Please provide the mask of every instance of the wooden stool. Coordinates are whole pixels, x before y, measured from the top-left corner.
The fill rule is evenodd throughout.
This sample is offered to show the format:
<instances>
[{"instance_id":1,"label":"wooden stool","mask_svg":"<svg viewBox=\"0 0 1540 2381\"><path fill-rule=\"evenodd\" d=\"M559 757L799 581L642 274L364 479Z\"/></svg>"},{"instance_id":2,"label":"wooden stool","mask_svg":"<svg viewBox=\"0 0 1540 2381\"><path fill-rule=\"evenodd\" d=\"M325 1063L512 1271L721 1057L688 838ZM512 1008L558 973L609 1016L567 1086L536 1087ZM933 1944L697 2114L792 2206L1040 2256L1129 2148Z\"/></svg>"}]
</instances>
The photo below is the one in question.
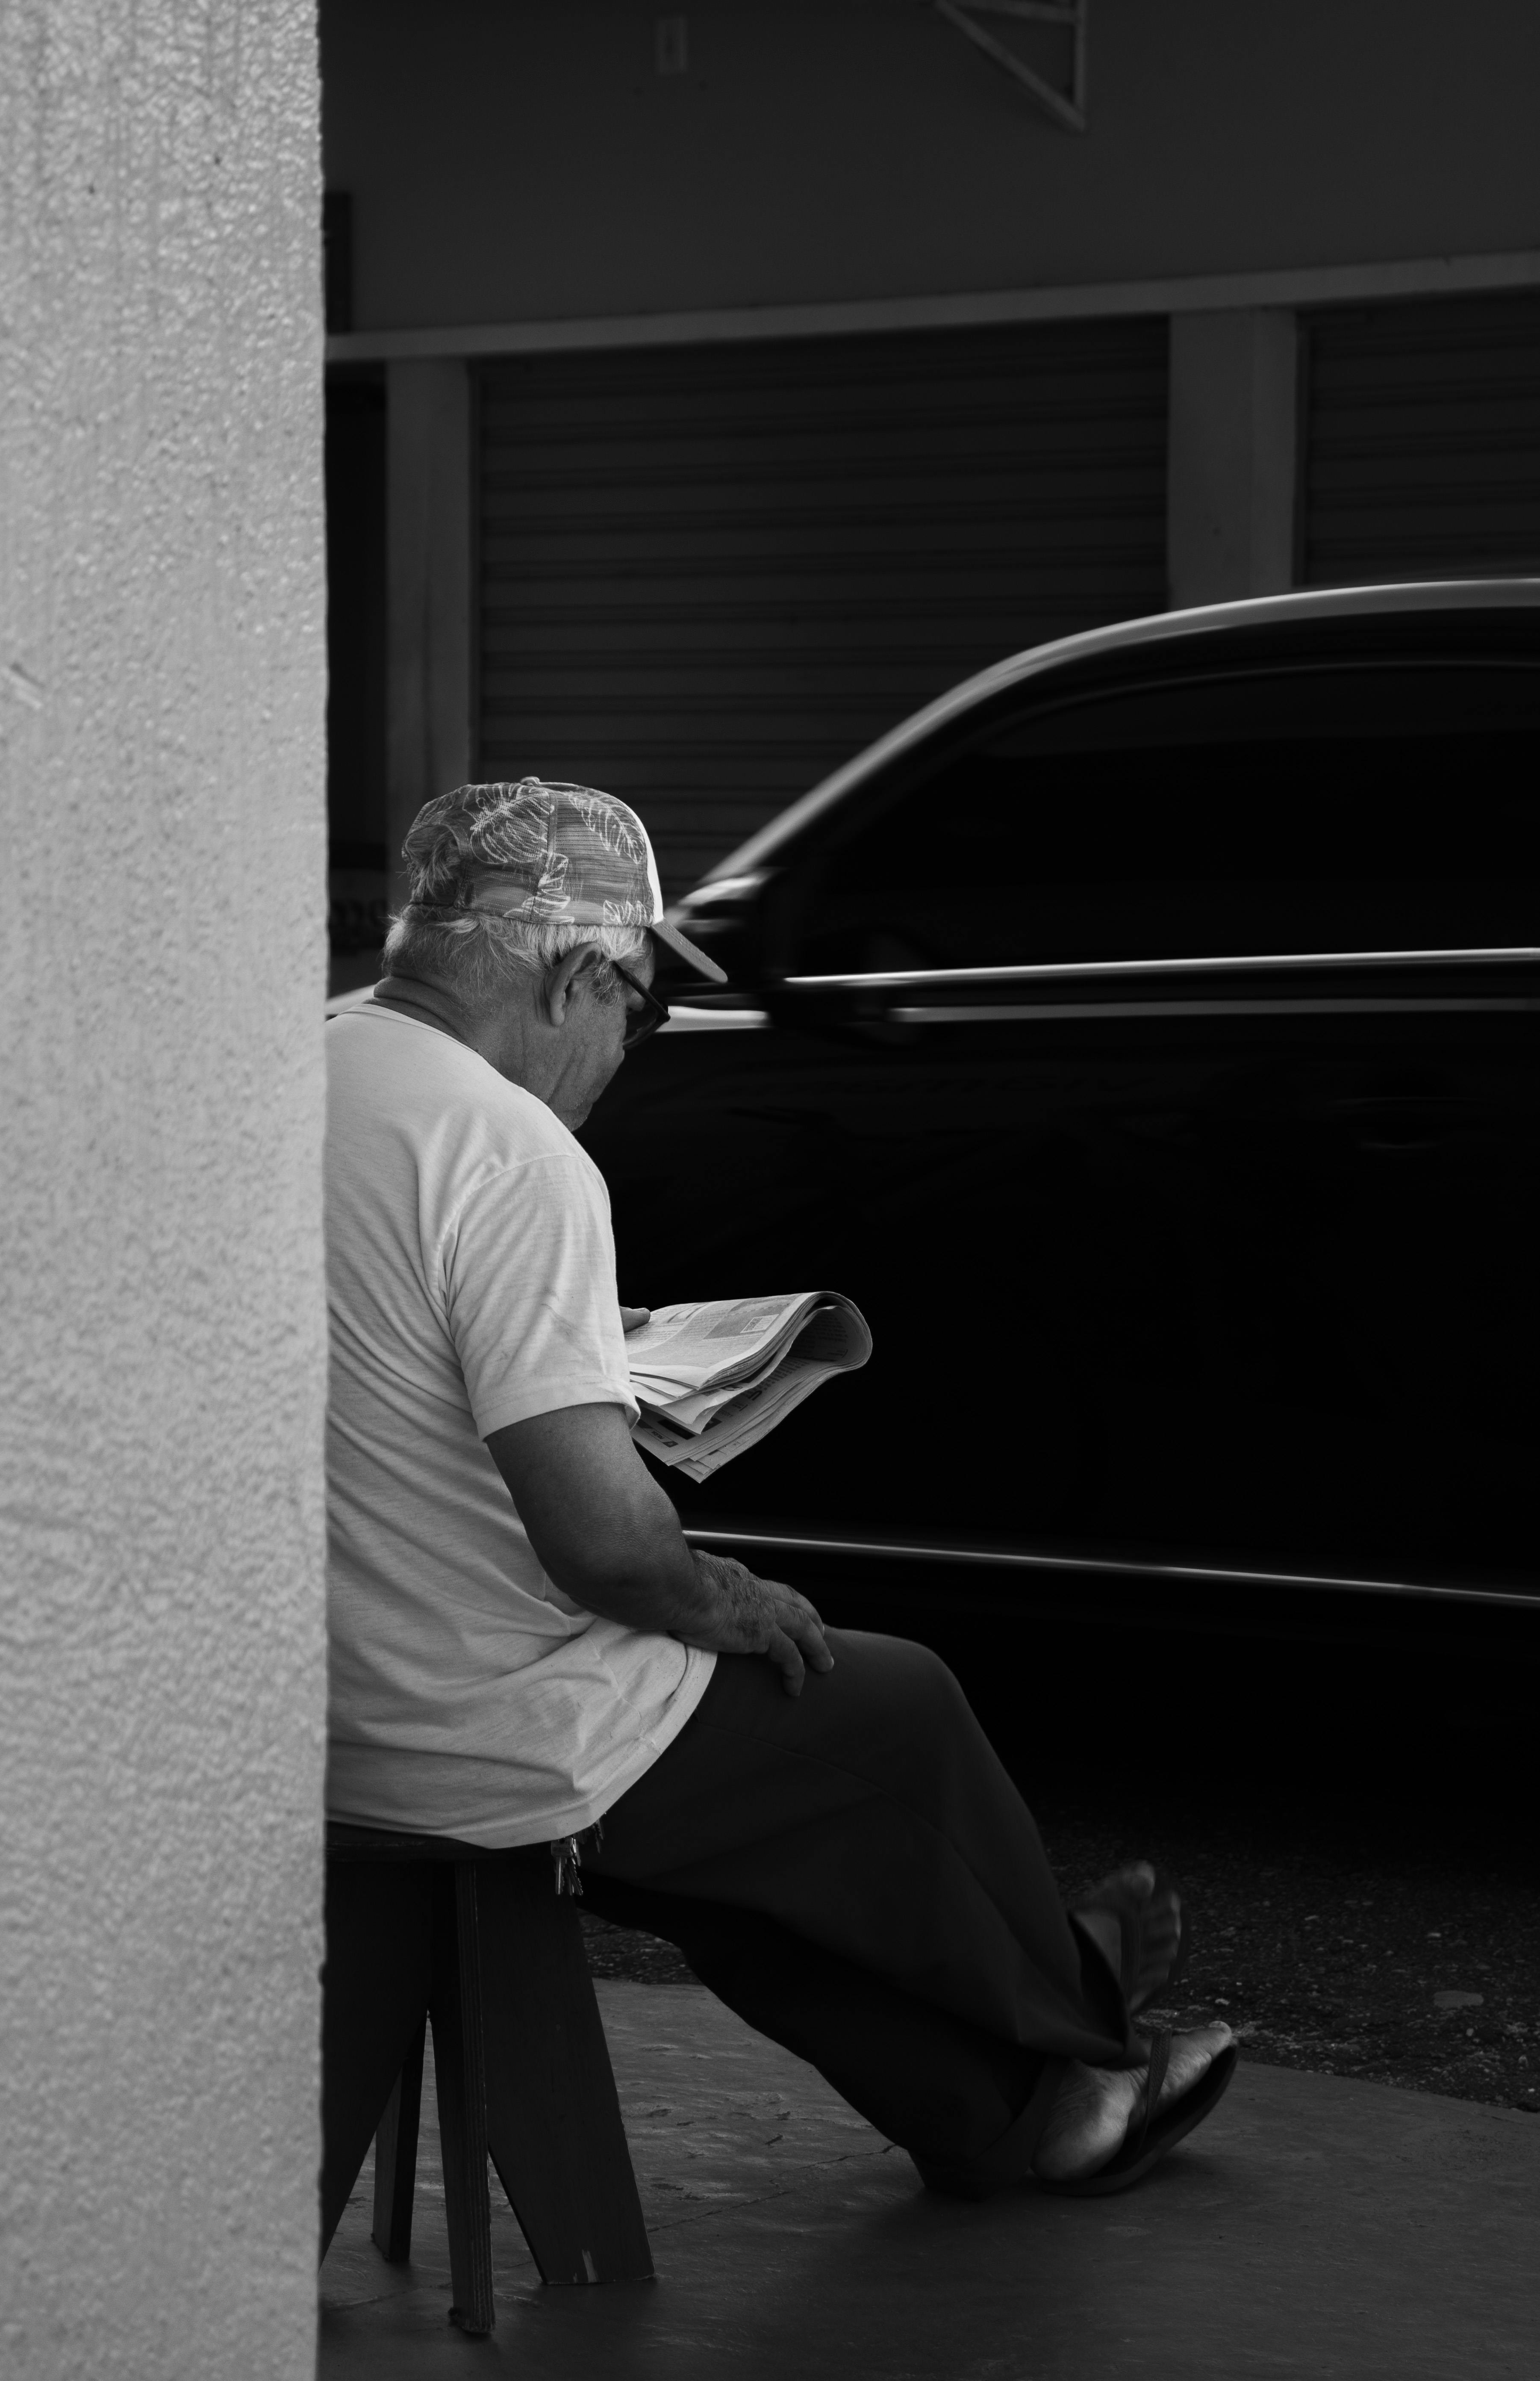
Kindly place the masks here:
<instances>
[{"instance_id":1,"label":"wooden stool","mask_svg":"<svg viewBox=\"0 0 1540 2381\"><path fill-rule=\"evenodd\" d=\"M560 1893L547 1846L495 1853L454 1840L328 1824L322 2033L321 2256L326 2253L373 2135L376 2143L373 2241L391 2263L408 2257L425 2034L432 2025L451 2264L454 2323L482 2336L494 2328L487 2164L489 2154L546 2284L651 2278L653 2266L575 1902Z\"/></svg>"}]
</instances>

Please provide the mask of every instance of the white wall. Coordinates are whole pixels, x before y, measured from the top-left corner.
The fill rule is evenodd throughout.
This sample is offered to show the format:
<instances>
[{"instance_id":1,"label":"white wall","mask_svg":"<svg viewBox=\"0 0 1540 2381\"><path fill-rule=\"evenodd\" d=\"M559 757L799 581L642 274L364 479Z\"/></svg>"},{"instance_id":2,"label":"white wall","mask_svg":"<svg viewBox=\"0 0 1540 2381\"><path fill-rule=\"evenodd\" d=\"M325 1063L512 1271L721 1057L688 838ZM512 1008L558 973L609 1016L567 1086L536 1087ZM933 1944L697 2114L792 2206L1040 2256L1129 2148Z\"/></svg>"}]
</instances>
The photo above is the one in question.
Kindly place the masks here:
<instances>
[{"instance_id":1,"label":"white wall","mask_svg":"<svg viewBox=\"0 0 1540 2381\"><path fill-rule=\"evenodd\" d=\"M323 1714L321 1443L324 1353L319 1190L323 907L323 655L316 64L308 0L11 0L0 15L0 761L5 818L0 1100L0 2366L7 2379L308 2376L313 2368L320 1837Z\"/></svg>"},{"instance_id":2,"label":"white wall","mask_svg":"<svg viewBox=\"0 0 1540 2381\"><path fill-rule=\"evenodd\" d=\"M1532 122L1540 63L1540 9L1523 0L1091 0L1088 133L1061 130L922 0L686 0L690 72L661 77L654 65L655 0L322 0L327 186L353 193L358 331L933 295L1527 250L1540 242L1540 149Z\"/></svg>"}]
</instances>

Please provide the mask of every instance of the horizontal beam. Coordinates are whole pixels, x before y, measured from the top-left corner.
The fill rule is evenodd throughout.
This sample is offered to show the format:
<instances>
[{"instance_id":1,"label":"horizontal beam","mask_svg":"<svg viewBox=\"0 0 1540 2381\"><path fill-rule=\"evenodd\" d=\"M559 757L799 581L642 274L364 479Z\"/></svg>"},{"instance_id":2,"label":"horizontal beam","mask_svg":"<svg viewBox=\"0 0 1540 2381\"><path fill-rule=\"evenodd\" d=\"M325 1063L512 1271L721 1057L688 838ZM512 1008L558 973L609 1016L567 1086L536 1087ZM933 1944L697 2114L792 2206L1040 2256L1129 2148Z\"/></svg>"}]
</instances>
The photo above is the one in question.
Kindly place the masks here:
<instances>
[{"instance_id":1,"label":"horizontal beam","mask_svg":"<svg viewBox=\"0 0 1540 2381\"><path fill-rule=\"evenodd\" d=\"M1264 306L1295 307L1540 288L1540 249L1510 252L906 298L871 299L480 324L368 330L333 335L326 342L327 361L341 363L669 347L1156 314L1179 314Z\"/></svg>"}]
</instances>

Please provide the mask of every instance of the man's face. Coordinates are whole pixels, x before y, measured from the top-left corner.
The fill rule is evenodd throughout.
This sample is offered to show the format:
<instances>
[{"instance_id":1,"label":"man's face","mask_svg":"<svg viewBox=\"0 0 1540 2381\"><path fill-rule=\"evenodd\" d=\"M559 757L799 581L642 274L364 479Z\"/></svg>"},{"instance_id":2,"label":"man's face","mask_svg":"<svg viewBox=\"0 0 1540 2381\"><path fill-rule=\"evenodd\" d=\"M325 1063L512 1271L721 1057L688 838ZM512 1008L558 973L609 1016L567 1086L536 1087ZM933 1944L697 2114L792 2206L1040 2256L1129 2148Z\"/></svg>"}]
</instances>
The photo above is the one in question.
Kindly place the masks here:
<instances>
[{"instance_id":1,"label":"man's face","mask_svg":"<svg viewBox=\"0 0 1540 2381\"><path fill-rule=\"evenodd\" d=\"M623 1062L624 1037L632 1022L647 1007L639 993L618 978L597 951L572 974L566 989L559 1065L547 1104L569 1129L577 1130ZM650 942L641 955L624 961L625 972L639 983L650 983L656 963Z\"/></svg>"}]
</instances>

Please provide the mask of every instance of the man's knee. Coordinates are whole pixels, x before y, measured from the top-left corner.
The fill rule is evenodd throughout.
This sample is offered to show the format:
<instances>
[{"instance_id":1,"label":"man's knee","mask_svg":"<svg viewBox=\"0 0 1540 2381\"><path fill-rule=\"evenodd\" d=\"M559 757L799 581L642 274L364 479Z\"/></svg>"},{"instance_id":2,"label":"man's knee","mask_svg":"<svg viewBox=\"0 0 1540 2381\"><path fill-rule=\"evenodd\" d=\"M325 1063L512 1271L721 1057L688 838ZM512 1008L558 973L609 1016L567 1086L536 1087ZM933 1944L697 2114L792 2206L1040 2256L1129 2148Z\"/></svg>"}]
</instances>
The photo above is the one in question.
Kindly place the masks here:
<instances>
[{"instance_id":1,"label":"man's knee","mask_svg":"<svg viewBox=\"0 0 1540 2381\"><path fill-rule=\"evenodd\" d=\"M932 1649L916 1641L873 1632L835 1630L826 1632L839 1669L843 1653L847 1669L859 1669L861 1699L873 1701L890 1718L902 1717L916 1738L978 1733L978 1724L961 1685L946 1663Z\"/></svg>"},{"instance_id":2,"label":"man's knee","mask_svg":"<svg viewBox=\"0 0 1540 2381\"><path fill-rule=\"evenodd\" d=\"M827 1632L831 1645L843 1646L885 1679L894 1691L910 1692L918 1698L934 1697L966 1703L960 1684L942 1657L919 1641L881 1633L834 1629Z\"/></svg>"}]
</instances>

